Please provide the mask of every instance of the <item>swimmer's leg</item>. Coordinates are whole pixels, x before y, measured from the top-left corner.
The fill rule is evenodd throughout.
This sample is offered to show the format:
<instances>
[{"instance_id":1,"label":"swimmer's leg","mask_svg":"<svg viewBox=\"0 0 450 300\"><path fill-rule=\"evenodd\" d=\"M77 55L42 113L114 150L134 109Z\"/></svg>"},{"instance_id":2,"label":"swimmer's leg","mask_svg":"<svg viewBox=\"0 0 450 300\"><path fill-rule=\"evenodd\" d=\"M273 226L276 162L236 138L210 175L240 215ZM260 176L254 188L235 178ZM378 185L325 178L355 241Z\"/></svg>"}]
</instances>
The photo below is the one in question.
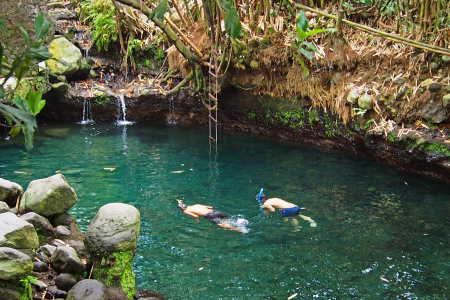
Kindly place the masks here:
<instances>
[{"instance_id":1,"label":"swimmer's leg","mask_svg":"<svg viewBox=\"0 0 450 300\"><path fill-rule=\"evenodd\" d=\"M291 224L292 224L294 228L293 232L301 231L300 230L301 226L299 226L299 223L297 219L295 218L290 218L291 222Z\"/></svg>"},{"instance_id":2,"label":"swimmer's leg","mask_svg":"<svg viewBox=\"0 0 450 300\"><path fill-rule=\"evenodd\" d=\"M317 223L311 218L307 216L301 214L298 216L304 220L308 221L310 223L310 227L317 227Z\"/></svg>"}]
</instances>

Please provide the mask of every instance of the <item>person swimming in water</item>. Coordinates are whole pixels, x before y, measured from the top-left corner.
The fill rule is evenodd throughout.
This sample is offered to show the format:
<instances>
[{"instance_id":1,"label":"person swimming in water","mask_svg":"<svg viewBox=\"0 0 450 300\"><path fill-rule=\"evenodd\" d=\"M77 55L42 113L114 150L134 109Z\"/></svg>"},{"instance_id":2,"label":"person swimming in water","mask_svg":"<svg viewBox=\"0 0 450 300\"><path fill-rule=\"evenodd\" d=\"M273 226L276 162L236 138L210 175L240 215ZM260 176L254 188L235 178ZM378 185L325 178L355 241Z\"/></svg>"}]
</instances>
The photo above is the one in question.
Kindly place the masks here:
<instances>
[{"instance_id":1,"label":"person swimming in water","mask_svg":"<svg viewBox=\"0 0 450 300\"><path fill-rule=\"evenodd\" d=\"M274 212L279 208L282 218L290 218L291 222L294 227L294 231L299 231L299 227L298 220L293 217L298 216L304 220L308 221L310 223L310 227L317 227L316 222L311 218L300 213L301 212L301 208L295 204L291 203L279 198L267 198L264 193L261 192L255 196L256 200L260 201L260 199L263 203L260 208L266 209L270 212Z\"/></svg>"},{"instance_id":2,"label":"person swimming in water","mask_svg":"<svg viewBox=\"0 0 450 300\"><path fill-rule=\"evenodd\" d=\"M189 206L184 203L179 199L177 207L182 210L186 214L195 218L199 221L201 216L223 228L241 232L242 233L246 233L248 232L245 226L233 226L229 217L225 214L219 211L213 209L213 207L200 204L189 205Z\"/></svg>"}]
</instances>

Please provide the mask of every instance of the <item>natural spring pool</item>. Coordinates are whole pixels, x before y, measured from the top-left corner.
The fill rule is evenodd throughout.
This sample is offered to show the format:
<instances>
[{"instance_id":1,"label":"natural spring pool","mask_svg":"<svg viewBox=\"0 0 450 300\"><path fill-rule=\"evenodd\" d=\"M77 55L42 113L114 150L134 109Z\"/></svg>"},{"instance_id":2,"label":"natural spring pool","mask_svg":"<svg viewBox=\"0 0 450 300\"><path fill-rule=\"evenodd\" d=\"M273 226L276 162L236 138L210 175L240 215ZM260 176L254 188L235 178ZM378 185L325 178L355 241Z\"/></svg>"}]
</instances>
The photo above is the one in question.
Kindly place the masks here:
<instances>
[{"instance_id":1,"label":"natural spring pool","mask_svg":"<svg viewBox=\"0 0 450 300\"><path fill-rule=\"evenodd\" d=\"M30 152L24 151L22 138L0 141L0 177L20 184L26 189L29 181L62 173L78 195L79 201L70 211L77 219L80 227L84 232L99 208L110 202L121 202L133 205L141 211L141 232L133 267L138 288L156 290L170 299L285 299L297 293L296 299L448 299L450 295L450 215L449 186L414 176L344 152L242 133L219 132L218 148L210 147L207 128L198 128L175 125L137 123L132 125L100 124L41 124L35 139L35 148ZM292 232L292 224L283 221L279 213L262 214L255 198L261 187L268 197L279 197L309 209L303 213L317 221L318 228L311 228L307 222L300 220L301 232ZM183 199L188 204L205 204L232 216L243 217L249 221L247 234L222 229L207 220L196 221L176 208L177 199Z\"/></svg>"}]
</instances>

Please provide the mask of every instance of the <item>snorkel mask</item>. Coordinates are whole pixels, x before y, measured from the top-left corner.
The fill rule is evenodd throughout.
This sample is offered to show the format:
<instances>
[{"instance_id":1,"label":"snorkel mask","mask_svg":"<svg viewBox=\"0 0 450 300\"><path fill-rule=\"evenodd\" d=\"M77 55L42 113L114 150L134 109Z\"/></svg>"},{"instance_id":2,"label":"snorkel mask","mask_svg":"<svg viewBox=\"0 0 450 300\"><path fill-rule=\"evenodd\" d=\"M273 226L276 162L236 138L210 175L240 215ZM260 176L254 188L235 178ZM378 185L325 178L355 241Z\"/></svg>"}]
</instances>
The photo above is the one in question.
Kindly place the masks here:
<instances>
[{"instance_id":1,"label":"snorkel mask","mask_svg":"<svg viewBox=\"0 0 450 300\"><path fill-rule=\"evenodd\" d=\"M187 207L187 205L183 203L183 200L177 199L178 204L177 207L177 208L181 209L185 209L183 208Z\"/></svg>"}]
</instances>

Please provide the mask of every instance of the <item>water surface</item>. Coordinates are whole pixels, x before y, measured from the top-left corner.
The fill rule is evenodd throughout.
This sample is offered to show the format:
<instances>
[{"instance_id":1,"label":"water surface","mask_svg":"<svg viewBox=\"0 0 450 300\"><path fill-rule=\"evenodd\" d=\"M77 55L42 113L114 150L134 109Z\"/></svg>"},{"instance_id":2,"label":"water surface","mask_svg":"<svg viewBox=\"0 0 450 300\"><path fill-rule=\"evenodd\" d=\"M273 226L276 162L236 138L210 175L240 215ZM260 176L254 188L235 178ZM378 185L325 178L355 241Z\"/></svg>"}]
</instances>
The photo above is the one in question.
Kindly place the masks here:
<instances>
[{"instance_id":1,"label":"water surface","mask_svg":"<svg viewBox=\"0 0 450 300\"><path fill-rule=\"evenodd\" d=\"M198 128L138 123L126 126L111 124L78 124L40 125L32 152L24 151L19 139L0 141L0 177L21 184L25 189L31 180L62 173L78 195L79 200L70 213L76 216L81 230L86 231L90 221L102 205L112 202L124 202L135 206L141 211L141 232L136 256L133 265L138 288L156 290L170 299L285 299L297 293L297 299L449 299L450 252L449 248L450 222L449 186L407 174L343 152L247 134L220 132L218 148L210 147L207 128ZM176 209L176 199L182 199L188 204L202 203L234 216L246 218L249 222L247 235L223 229L204 219L198 222ZM312 229L306 221L300 221L301 231L293 232L291 223L283 221L279 214L262 214L254 197L262 187L268 197L279 197L307 208L304 214L314 219L319 226Z\"/></svg>"}]
</instances>

